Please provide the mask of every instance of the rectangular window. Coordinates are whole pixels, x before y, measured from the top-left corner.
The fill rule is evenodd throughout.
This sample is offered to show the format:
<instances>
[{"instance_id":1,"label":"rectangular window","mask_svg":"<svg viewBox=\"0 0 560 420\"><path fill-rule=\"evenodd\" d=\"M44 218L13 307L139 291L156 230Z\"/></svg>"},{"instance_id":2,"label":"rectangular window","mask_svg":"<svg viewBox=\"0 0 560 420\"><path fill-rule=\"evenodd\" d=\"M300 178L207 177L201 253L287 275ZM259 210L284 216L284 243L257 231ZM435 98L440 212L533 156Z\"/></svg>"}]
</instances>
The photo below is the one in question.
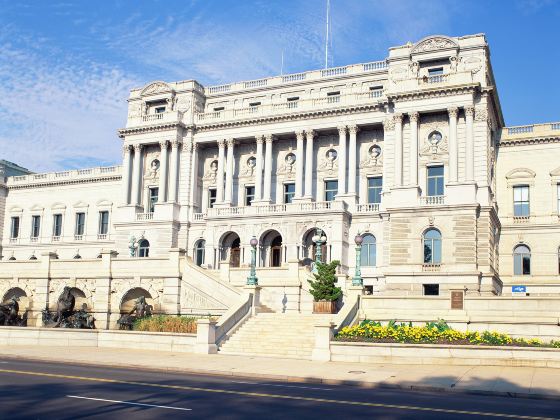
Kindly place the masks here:
<instances>
[{"instance_id":1,"label":"rectangular window","mask_svg":"<svg viewBox=\"0 0 560 420\"><path fill-rule=\"evenodd\" d=\"M214 107L213 110L215 112L219 112L224 110L226 108L222 107Z\"/></svg>"},{"instance_id":2,"label":"rectangular window","mask_svg":"<svg viewBox=\"0 0 560 420\"><path fill-rule=\"evenodd\" d=\"M373 177L367 179L368 183L368 204L378 204L381 202L382 182L382 177Z\"/></svg>"},{"instance_id":3,"label":"rectangular window","mask_svg":"<svg viewBox=\"0 0 560 420\"><path fill-rule=\"evenodd\" d=\"M431 76L442 75L443 73L443 67L436 67L428 69L428 75Z\"/></svg>"},{"instance_id":4,"label":"rectangular window","mask_svg":"<svg viewBox=\"0 0 560 420\"><path fill-rule=\"evenodd\" d=\"M76 218L75 235L83 235L85 230L85 213L81 212L80 213L76 213Z\"/></svg>"},{"instance_id":5,"label":"rectangular window","mask_svg":"<svg viewBox=\"0 0 560 420\"><path fill-rule=\"evenodd\" d=\"M61 236L62 230L62 214L56 214L54 215L53 216L53 234L52 232L53 237L57 237Z\"/></svg>"},{"instance_id":6,"label":"rectangular window","mask_svg":"<svg viewBox=\"0 0 560 420\"><path fill-rule=\"evenodd\" d=\"M439 284L423 284L423 289L425 297L426 296L435 296L439 295Z\"/></svg>"},{"instance_id":7,"label":"rectangular window","mask_svg":"<svg viewBox=\"0 0 560 420\"><path fill-rule=\"evenodd\" d=\"M40 234L40 230L41 216L35 215L36 216L32 216L32 224L31 237L34 238L38 238Z\"/></svg>"},{"instance_id":8,"label":"rectangular window","mask_svg":"<svg viewBox=\"0 0 560 420\"><path fill-rule=\"evenodd\" d=\"M109 212L107 211L100 211L99 214L99 228L98 232L100 235L104 235L108 234L109 222Z\"/></svg>"},{"instance_id":9,"label":"rectangular window","mask_svg":"<svg viewBox=\"0 0 560 420\"><path fill-rule=\"evenodd\" d=\"M255 192L255 187L253 186L246 186L245 189L245 206L250 206L253 200L254 200Z\"/></svg>"},{"instance_id":10,"label":"rectangular window","mask_svg":"<svg viewBox=\"0 0 560 420\"><path fill-rule=\"evenodd\" d=\"M444 166L433 166L427 168L427 196L444 196Z\"/></svg>"},{"instance_id":11,"label":"rectangular window","mask_svg":"<svg viewBox=\"0 0 560 420\"><path fill-rule=\"evenodd\" d=\"M297 96L293 97L289 97L287 98L287 102L294 102L299 100L300 98Z\"/></svg>"},{"instance_id":12,"label":"rectangular window","mask_svg":"<svg viewBox=\"0 0 560 420\"><path fill-rule=\"evenodd\" d=\"M217 198L217 190L214 188L209 188L208 193L208 208L213 208Z\"/></svg>"},{"instance_id":13,"label":"rectangular window","mask_svg":"<svg viewBox=\"0 0 560 420\"><path fill-rule=\"evenodd\" d=\"M331 180L329 181L325 181L325 201L329 202L334 200L336 196L338 189L338 181L336 180Z\"/></svg>"},{"instance_id":14,"label":"rectangular window","mask_svg":"<svg viewBox=\"0 0 560 420\"><path fill-rule=\"evenodd\" d=\"M20 219L19 217L12 217L11 220L11 236L9 236L13 239L15 239L19 237L19 233Z\"/></svg>"},{"instance_id":15,"label":"rectangular window","mask_svg":"<svg viewBox=\"0 0 560 420\"><path fill-rule=\"evenodd\" d=\"M514 217L520 217L529 216L529 186L514 186L513 190L514 194Z\"/></svg>"},{"instance_id":16,"label":"rectangular window","mask_svg":"<svg viewBox=\"0 0 560 420\"><path fill-rule=\"evenodd\" d=\"M155 112L156 114L163 113L164 113L166 109L167 108L163 106L161 107L157 107L155 108Z\"/></svg>"},{"instance_id":17,"label":"rectangular window","mask_svg":"<svg viewBox=\"0 0 560 420\"><path fill-rule=\"evenodd\" d=\"M249 107L257 107L261 105L261 102L251 102L253 103L249 103Z\"/></svg>"},{"instance_id":18,"label":"rectangular window","mask_svg":"<svg viewBox=\"0 0 560 420\"><path fill-rule=\"evenodd\" d=\"M327 95L328 97L333 96L338 96L340 95L340 91L336 91L332 92L328 92Z\"/></svg>"},{"instance_id":19,"label":"rectangular window","mask_svg":"<svg viewBox=\"0 0 560 420\"><path fill-rule=\"evenodd\" d=\"M155 209L155 205L158 201L158 197L159 189L156 187L151 187L153 188L149 188L149 207L148 211L149 213L153 213Z\"/></svg>"},{"instance_id":20,"label":"rectangular window","mask_svg":"<svg viewBox=\"0 0 560 420\"><path fill-rule=\"evenodd\" d=\"M285 184L284 185L284 203L288 204L292 202L295 195L295 183L287 183Z\"/></svg>"}]
</instances>

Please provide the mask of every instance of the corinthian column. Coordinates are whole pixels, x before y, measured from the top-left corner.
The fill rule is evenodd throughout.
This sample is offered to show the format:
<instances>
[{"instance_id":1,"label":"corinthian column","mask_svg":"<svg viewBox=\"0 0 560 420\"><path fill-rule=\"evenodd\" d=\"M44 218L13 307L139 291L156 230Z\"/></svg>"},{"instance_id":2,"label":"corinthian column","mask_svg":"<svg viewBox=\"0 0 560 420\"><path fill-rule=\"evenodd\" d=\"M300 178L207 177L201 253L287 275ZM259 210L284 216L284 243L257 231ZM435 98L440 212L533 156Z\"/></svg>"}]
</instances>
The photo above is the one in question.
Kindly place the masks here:
<instances>
[{"instance_id":1,"label":"corinthian column","mask_svg":"<svg viewBox=\"0 0 560 420\"><path fill-rule=\"evenodd\" d=\"M348 180L348 193L354 195L356 194L356 181L357 159L356 151L357 147L357 137L358 127L354 125L349 127L349 157Z\"/></svg>"},{"instance_id":2,"label":"corinthian column","mask_svg":"<svg viewBox=\"0 0 560 420\"><path fill-rule=\"evenodd\" d=\"M140 205L140 195L142 180L141 162L142 160L142 145L134 145L134 159L132 181L132 191L131 204L136 205Z\"/></svg>"},{"instance_id":3,"label":"corinthian column","mask_svg":"<svg viewBox=\"0 0 560 420\"><path fill-rule=\"evenodd\" d=\"M339 137L339 147L337 159L338 159L338 190L337 195L342 195L346 194L346 137L347 127L345 126L338 127Z\"/></svg>"},{"instance_id":4,"label":"corinthian column","mask_svg":"<svg viewBox=\"0 0 560 420\"><path fill-rule=\"evenodd\" d=\"M409 113L411 138L410 147L410 186L418 186L418 125L419 113L417 112Z\"/></svg>"},{"instance_id":5,"label":"corinthian column","mask_svg":"<svg viewBox=\"0 0 560 420\"><path fill-rule=\"evenodd\" d=\"M192 177L192 165L193 157L192 159L194 145L192 132L190 129L183 141L181 149L179 179L180 179L179 186L179 199L182 205L189 205L193 203L190 200L190 196Z\"/></svg>"},{"instance_id":6,"label":"corinthian column","mask_svg":"<svg viewBox=\"0 0 560 420\"><path fill-rule=\"evenodd\" d=\"M395 130L395 186L399 187L403 185L403 147L402 124L403 119L402 114L394 114Z\"/></svg>"},{"instance_id":7,"label":"corinthian column","mask_svg":"<svg viewBox=\"0 0 560 420\"><path fill-rule=\"evenodd\" d=\"M122 201L124 205L130 204L130 180L131 162L130 149L130 145L124 145L123 148L123 154L124 154L123 158L122 181L122 195L123 193Z\"/></svg>"},{"instance_id":8,"label":"corinthian column","mask_svg":"<svg viewBox=\"0 0 560 420\"><path fill-rule=\"evenodd\" d=\"M299 130L296 134L297 143L296 148L296 172L295 195L295 199L301 199L303 195L303 160L304 136L304 132Z\"/></svg>"},{"instance_id":9,"label":"corinthian column","mask_svg":"<svg viewBox=\"0 0 560 420\"><path fill-rule=\"evenodd\" d=\"M466 160L466 181L474 181L474 133L473 129L474 109L473 105L465 107L466 129L466 152L465 156Z\"/></svg>"},{"instance_id":10,"label":"corinthian column","mask_svg":"<svg viewBox=\"0 0 560 420\"><path fill-rule=\"evenodd\" d=\"M458 154L457 131L457 124L458 108L454 107L448 109L449 119L449 161L450 183L458 183Z\"/></svg>"},{"instance_id":11,"label":"corinthian column","mask_svg":"<svg viewBox=\"0 0 560 420\"><path fill-rule=\"evenodd\" d=\"M258 202L258 201L262 200L262 189L263 167L263 150L264 136L260 135L261 136L257 136L256 141L257 146L256 151L256 163L255 172L256 170L255 179L255 194L254 201Z\"/></svg>"},{"instance_id":12,"label":"corinthian column","mask_svg":"<svg viewBox=\"0 0 560 420\"><path fill-rule=\"evenodd\" d=\"M224 199L224 174L225 152L225 140L221 138L218 142L218 165L216 177L217 191L217 197L216 199L217 203L223 203Z\"/></svg>"},{"instance_id":13,"label":"corinthian column","mask_svg":"<svg viewBox=\"0 0 560 420\"><path fill-rule=\"evenodd\" d=\"M314 156L314 147L313 145L315 132L312 130L306 130L306 150L305 173L305 189L304 193L307 198L312 199L313 195L313 178Z\"/></svg>"},{"instance_id":14,"label":"corinthian column","mask_svg":"<svg viewBox=\"0 0 560 420\"><path fill-rule=\"evenodd\" d=\"M272 157L273 135L269 134L265 136L265 156L264 179L264 194L263 201L271 202L271 194L272 172Z\"/></svg>"},{"instance_id":15,"label":"corinthian column","mask_svg":"<svg viewBox=\"0 0 560 420\"><path fill-rule=\"evenodd\" d=\"M162 203L166 201L167 191L167 172L168 150L168 146L167 148L168 140L159 142L161 151L160 158L159 184L158 199L158 203Z\"/></svg>"},{"instance_id":16,"label":"corinthian column","mask_svg":"<svg viewBox=\"0 0 560 420\"><path fill-rule=\"evenodd\" d=\"M225 203L230 204L232 203L233 183L234 161L234 143L235 145L234 139L230 138L227 141L227 165L226 176Z\"/></svg>"},{"instance_id":17,"label":"corinthian column","mask_svg":"<svg viewBox=\"0 0 560 420\"><path fill-rule=\"evenodd\" d=\"M179 140L173 140L171 144L170 170L170 176L169 197L169 201L174 203L177 202L177 192L178 170L178 154Z\"/></svg>"}]
</instances>

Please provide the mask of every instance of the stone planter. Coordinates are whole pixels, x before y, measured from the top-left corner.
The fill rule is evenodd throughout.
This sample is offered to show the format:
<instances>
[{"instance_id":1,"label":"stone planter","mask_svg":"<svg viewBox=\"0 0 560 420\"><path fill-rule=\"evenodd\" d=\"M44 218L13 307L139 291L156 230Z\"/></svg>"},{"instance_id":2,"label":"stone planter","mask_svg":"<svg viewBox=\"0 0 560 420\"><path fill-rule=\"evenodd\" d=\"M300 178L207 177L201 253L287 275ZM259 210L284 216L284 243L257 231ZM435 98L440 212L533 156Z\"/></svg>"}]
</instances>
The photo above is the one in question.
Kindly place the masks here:
<instances>
[{"instance_id":1,"label":"stone planter","mask_svg":"<svg viewBox=\"0 0 560 420\"><path fill-rule=\"evenodd\" d=\"M319 301L314 301L313 304L313 313L330 314L335 314L337 311L336 305L336 301L332 301L323 300Z\"/></svg>"}]
</instances>

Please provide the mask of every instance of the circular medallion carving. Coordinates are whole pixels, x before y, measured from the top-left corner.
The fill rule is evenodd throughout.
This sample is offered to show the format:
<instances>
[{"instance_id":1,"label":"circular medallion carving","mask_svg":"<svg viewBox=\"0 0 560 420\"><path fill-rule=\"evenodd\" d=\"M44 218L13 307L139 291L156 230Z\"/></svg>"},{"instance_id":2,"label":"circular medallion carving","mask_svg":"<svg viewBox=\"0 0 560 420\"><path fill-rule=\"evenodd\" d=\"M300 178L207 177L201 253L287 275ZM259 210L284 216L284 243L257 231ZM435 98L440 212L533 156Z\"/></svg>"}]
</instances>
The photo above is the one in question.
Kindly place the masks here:
<instances>
[{"instance_id":1,"label":"circular medallion carving","mask_svg":"<svg viewBox=\"0 0 560 420\"><path fill-rule=\"evenodd\" d=\"M285 162L289 165L291 165L295 163L296 159L296 157L294 153L288 153L285 158Z\"/></svg>"},{"instance_id":2,"label":"circular medallion carving","mask_svg":"<svg viewBox=\"0 0 560 420\"><path fill-rule=\"evenodd\" d=\"M429 143L433 146L436 146L441 142L442 138L442 134L438 131L433 131L429 134L428 139Z\"/></svg>"},{"instance_id":3,"label":"circular medallion carving","mask_svg":"<svg viewBox=\"0 0 560 420\"><path fill-rule=\"evenodd\" d=\"M378 159L381 154L381 147L378 145L374 145L370 147L368 152L371 158L374 159Z\"/></svg>"},{"instance_id":4,"label":"circular medallion carving","mask_svg":"<svg viewBox=\"0 0 560 420\"><path fill-rule=\"evenodd\" d=\"M256 167L256 158L253 156L252 156L248 158L246 163L247 165L247 167L252 168Z\"/></svg>"},{"instance_id":5,"label":"circular medallion carving","mask_svg":"<svg viewBox=\"0 0 560 420\"><path fill-rule=\"evenodd\" d=\"M331 148L326 152L326 156L327 160L332 162L333 161L337 159L337 152L336 150Z\"/></svg>"}]
</instances>

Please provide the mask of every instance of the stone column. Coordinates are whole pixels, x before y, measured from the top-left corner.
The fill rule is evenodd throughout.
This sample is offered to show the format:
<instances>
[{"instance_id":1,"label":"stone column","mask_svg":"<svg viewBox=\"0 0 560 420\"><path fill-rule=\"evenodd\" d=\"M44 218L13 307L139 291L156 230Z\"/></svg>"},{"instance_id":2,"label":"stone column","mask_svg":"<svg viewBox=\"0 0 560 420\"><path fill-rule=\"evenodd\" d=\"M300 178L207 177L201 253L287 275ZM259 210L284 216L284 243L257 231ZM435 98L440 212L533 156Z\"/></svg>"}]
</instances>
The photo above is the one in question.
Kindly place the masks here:
<instances>
[{"instance_id":1,"label":"stone column","mask_svg":"<svg viewBox=\"0 0 560 420\"><path fill-rule=\"evenodd\" d=\"M419 112L413 112L409 114L410 124L410 169L410 180L409 184L412 186L418 186L418 128Z\"/></svg>"},{"instance_id":2,"label":"stone column","mask_svg":"<svg viewBox=\"0 0 560 420\"><path fill-rule=\"evenodd\" d=\"M186 135L183 140L180 157L179 182L179 200L182 205L187 205L191 204L190 197L192 174L192 160L193 144L194 142L192 129L188 129Z\"/></svg>"},{"instance_id":3,"label":"stone column","mask_svg":"<svg viewBox=\"0 0 560 420\"><path fill-rule=\"evenodd\" d=\"M218 147L219 151L218 156L218 165L216 178L217 192L216 203L223 203L224 199L224 174L225 152L225 140L221 138L218 142Z\"/></svg>"},{"instance_id":4,"label":"stone column","mask_svg":"<svg viewBox=\"0 0 560 420\"><path fill-rule=\"evenodd\" d=\"M130 180L131 162L130 149L130 145L124 145L123 148L124 157L123 158L122 181L122 193L123 195L122 200L124 205L130 204Z\"/></svg>"},{"instance_id":5,"label":"stone column","mask_svg":"<svg viewBox=\"0 0 560 420\"><path fill-rule=\"evenodd\" d=\"M449 117L449 170L450 176L449 178L451 183L458 183L458 154L457 131L457 124L458 108L453 107L448 109Z\"/></svg>"},{"instance_id":6,"label":"stone column","mask_svg":"<svg viewBox=\"0 0 560 420\"><path fill-rule=\"evenodd\" d=\"M141 160L142 162L142 145L134 145L134 159L132 181L132 188L131 205L140 205L140 198L142 179Z\"/></svg>"},{"instance_id":7,"label":"stone column","mask_svg":"<svg viewBox=\"0 0 560 420\"><path fill-rule=\"evenodd\" d=\"M466 181L474 181L474 133L473 129L474 109L473 105L465 107L466 129L466 151L465 155L466 163Z\"/></svg>"},{"instance_id":8,"label":"stone column","mask_svg":"<svg viewBox=\"0 0 560 420\"><path fill-rule=\"evenodd\" d=\"M234 161L234 143L235 145L234 139L230 138L227 141L227 163L226 176L225 199L225 203L231 205L232 201L233 185Z\"/></svg>"},{"instance_id":9,"label":"stone column","mask_svg":"<svg viewBox=\"0 0 560 420\"><path fill-rule=\"evenodd\" d=\"M306 150L305 173L305 189L304 193L307 198L312 199L313 197L313 179L314 157L314 147L313 145L315 132L311 129L305 131L306 137Z\"/></svg>"},{"instance_id":10,"label":"stone column","mask_svg":"<svg viewBox=\"0 0 560 420\"><path fill-rule=\"evenodd\" d=\"M189 183L190 187L188 197L189 202L194 208L197 203L196 202L198 195L198 144L193 141L192 146L192 163L190 173L191 173L190 177L190 181ZM200 204L200 208L202 207ZM198 211L202 211L201 209Z\"/></svg>"},{"instance_id":11,"label":"stone column","mask_svg":"<svg viewBox=\"0 0 560 420\"><path fill-rule=\"evenodd\" d=\"M338 161L338 191L337 195L342 195L346 194L346 137L347 127L345 126L338 127L339 137L339 148L337 157Z\"/></svg>"},{"instance_id":12,"label":"stone column","mask_svg":"<svg viewBox=\"0 0 560 420\"><path fill-rule=\"evenodd\" d=\"M265 155L264 178L264 195L263 200L270 202L271 200L271 194L272 172L272 156L273 136L270 134L265 136Z\"/></svg>"},{"instance_id":13,"label":"stone column","mask_svg":"<svg viewBox=\"0 0 560 420\"><path fill-rule=\"evenodd\" d=\"M356 151L357 147L357 137L358 127L354 125L349 127L349 149L348 188L348 194L355 195L356 193L356 181L357 159Z\"/></svg>"},{"instance_id":14,"label":"stone column","mask_svg":"<svg viewBox=\"0 0 560 420\"><path fill-rule=\"evenodd\" d=\"M173 140L171 144L170 172L169 201L173 203L177 203L177 191L178 169L178 149L179 143L177 140Z\"/></svg>"},{"instance_id":15,"label":"stone column","mask_svg":"<svg viewBox=\"0 0 560 420\"><path fill-rule=\"evenodd\" d=\"M161 153L160 158L159 183L158 199L158 203L162 203L166 201L167 191L167 169L168 153L167 140L160 142Z\"/></svg>"},{"instance_id":16,"label":"stone column","mask_svg":"<svg viewBox=\"0 0 560 420\"><path fill-rule=\"evenodd\" d=\"M262 188L263 166L263 150L264 136L261 135L256 138L257 149L256 147L256 161L255 172L256 170L255 179L255 194L254 201L258 202L258 201L262 200Z\"/></svg>"},{"instance_id":17,"label":"stone column","mask_svg":"<svg viewBox=\"0 0 560 420\"><path fill-rule=\"evenodd\" d=\"M303 175L304 155L303 151L304 147L304 132L299 130L296 134L297 143L296 146L296 167L295 198L297 199L301 199L303 195Z\"/></svg>"},{"instance_id":18,"label":"stone column","mask_svg":"<svg viewBox=\"0 0 560 420\"><path fill-rule=\"evenodd\" d=\"M403 119L402 114L394 114L395 130L395 186L399 187L403 185L403 147L402 124Z\"/></svg>"}]
</instances>

